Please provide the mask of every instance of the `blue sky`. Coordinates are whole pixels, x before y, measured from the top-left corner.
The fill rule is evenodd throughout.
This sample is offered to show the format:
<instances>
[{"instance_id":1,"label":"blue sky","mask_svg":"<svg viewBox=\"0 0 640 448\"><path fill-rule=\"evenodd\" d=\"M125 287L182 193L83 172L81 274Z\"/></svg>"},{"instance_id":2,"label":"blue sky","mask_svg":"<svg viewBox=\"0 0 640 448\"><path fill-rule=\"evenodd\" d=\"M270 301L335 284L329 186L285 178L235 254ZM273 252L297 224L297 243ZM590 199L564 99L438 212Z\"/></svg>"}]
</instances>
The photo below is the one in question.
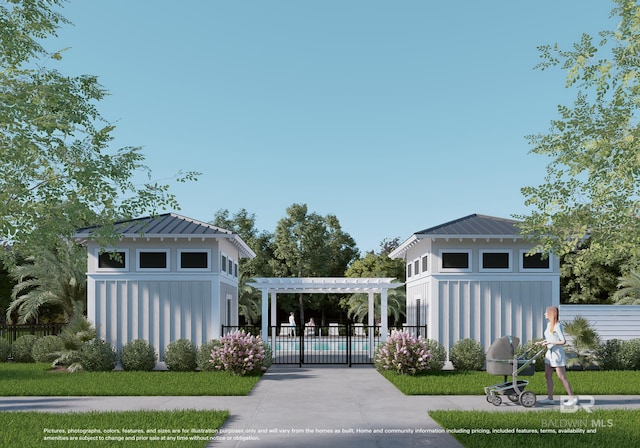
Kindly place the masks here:
<instances>
[{"instance_id":1,"label":"blue sky","mask_svg":"<svg viewBox=\"0 0 640 448\"><path fill-rule=\"evenodd\" d=\"M292 203L306 203L311 211L336 215L362 251L377 250L383 238L407 238L414 232L476 212L506 218L526 212L520 187L541 184L548 159L530 154L526 135L547 131L559 103L570 103L574 93L565 89L563 72L533 70L539 59L536 46L558 42L566 47L577 41L583 32L594 34L607 27L612 3L606 0L469 1L287 0L258 1L71 0L61 12L75 24L61 29L58 40L48 43L50 50L69 47L58 69L70 75L94 74L111 95L98 106L103 116L117 125L113 147L141 146L154 179L170 179L178 170L202 172L198 182L176 185L172 189L181 204L181 215L209 222L218 209L245 209L256 215L258 229L272 231Z\"/></svg>"}]
</instances>

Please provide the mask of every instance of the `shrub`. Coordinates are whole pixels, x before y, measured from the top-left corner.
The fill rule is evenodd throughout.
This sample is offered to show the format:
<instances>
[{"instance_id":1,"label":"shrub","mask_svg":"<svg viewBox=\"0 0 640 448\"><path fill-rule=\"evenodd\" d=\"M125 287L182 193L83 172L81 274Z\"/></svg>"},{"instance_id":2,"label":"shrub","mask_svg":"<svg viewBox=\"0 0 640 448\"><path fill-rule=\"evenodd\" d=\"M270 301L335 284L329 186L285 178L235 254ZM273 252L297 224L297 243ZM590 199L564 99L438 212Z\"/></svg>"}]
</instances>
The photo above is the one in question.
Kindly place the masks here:
<instances>
[{"instance_id":1,"label":"shrub","mask_svg":"<svg viewBox=\"0 0 640 448\"><path fill-rule=\"evenodd\" d=\"M215 371L216 369L211 361L212 351L221 344L219 340L211 340L198 348L196 356L196 363L198 368L204 371Z\"/></svg>"},{"instance_id":2,"label":"shrub","mask_svg":"<svg viewBox=\"0 0 640 448\"><path fill-rule=\"evenodd\" d=\"M51 363L58 357L57 353L63 349L63 341L57 336L51 335L47 335L35 341L32 350L33 359L37 362Z\"/></svg>"},{"instance_id":3,"label":"shrub","mask_svg":"<svg viewBox=\"0 0 640 448\"><path fill-rule=\"evenodd\" d=\"M155 367L157 358L157 354L154 347L149 344L146 340L141 339L137 339L128 342L122 347L120 359L124 370L133 371L152 371Z\"/></svg>"},{"instance_id":4,"label":"shrub","mask_svg":"<svg viewBox=\"0 0 640 448\"><path fill-rule=\"evenodd\" d=\"M107 341L100 339L95 339L85 343L80 350L79 356L79 360L82 370L89 371L111 371L116 367L117 361L117 353L114 347Z\"/></svg>"},{"instance_id":5,"label":"shrub","mask_svg":"<svg viewBox=\"0 0 640 448\"><path fill-rule=\"evenodd\" d=\"M3 337L0 337L0 362L4 362L8 360L8 358L11 353L11 343Z\"/></svg>"},{"instance_id":6,"label":"shrub","mask_svg":"<svg viewBox=\"0 0 640 448\"><path fill-rule=\"evenodd\" d=\"M216 370L223 370L238 375L252 374L259 373L267 369L265 365L265 350L261 339L254 336L243 331L235 331L220 338L220 344L214 347L211 352L211 362Z\"/></svg>"},{"instance_id":7,"label":"shrub","mask_svg":"<svg viewBox=\"0 0 640 448\"><path fill-rule=\"evenodd\" d=\"M640 339L635 339L622 341L621 345L620 356L625 369L628 370L640 370Z\"/></svg>"},{"instance_id":8,"label":"shrub","mask_svg":"<svg viewBox=\"0 0 640 448\"><path fill-rule=\"evenodd\" d=\"M262 365L263 369L263 370L267 370L272 364L272 350L270 344L263 342L262 344L264 352L264 357Z\"/></svg>"},{"instance_id":9,"label":"shrub","mask_svg":"<svg viewBox=\"0 0 640 448\"><path fill-rule=\"evenodd\" d=\"M408 374L412 375L429 369L428 363L431 356L424 340L420 337L416 339L414 336L407 332L393 330L391 334L385 343L380 345L376 351L374 362L377 369L387 371L394 371L399 374Z\"/></svg>"},{"instance_id":10,"label":"shrub","mask_svg":"<svg viewBox=\"0 0 640 448\"><path fill-rule=\"evenodd\" d=\"M579 366L583 371L597 363L596 351L600 343L598 334L588 319L580 316L576 316L573 321L564 323L564 332L571 337L567 339L567 343L564 349L567 354L567 368Z\"/></svg>"},{"instance_id":11,"label":"shrub","mask_svg":"<svg viewBox=\"0 0 640 448\"><path fill-rule=\"evenodd\" d=\"M425 343L426 347L429 352L430 356L427 365L429 370L434 371L441 371L446 361L446 351L443 345L436 340L429 339L425 339Z\"/></svg>"},{"instance_id":12,"label":"shrub","mask_svg":"<svg viewBox=\"0 0 640 448\"><path fill-rule=\"evenodd\" d=\"M13 342L12 347L12 357L14 362L23 363L31 363L35 362L32 353L33 347L35 343L38 338L33 335L24 335L19 337Z\"/></svg>"},{"instance_id":13,"label":"shrub","mask_svg":"<svg viewBox=\"0 0 640 448\"><path fill-rule=\"evenodd\" d=\"M482 370L485 364L486 357L485 352L480 343L472 339L467 338L459 340L450 348L450 359L455 369L462 371Z\"/></svg>"},{"instance_id":14,"label":"shrub","mask_svg":"<svg viewBox=\"0 0 640 448\"><path fill-rule=\"evenodd\" d=\"M615 339L611 339L600 344L596 350L596 354L600 367L605 370L624 370L625 368L624 362L621 355L622 349L622 341Z\"/></svg>"},{"instance_id":15,"label":"shrub","mask_svg":"<svg viewBox=\"0 0 640 448\"><path fill-rule=\"evenodd\" d=\"M191 371L195 370L197 365L196 360L196 351L192 342L187 339L179 339L171 342L167 347L164 358L165 364L169 370L178 371Z\"/></svg>"}]
</instances>

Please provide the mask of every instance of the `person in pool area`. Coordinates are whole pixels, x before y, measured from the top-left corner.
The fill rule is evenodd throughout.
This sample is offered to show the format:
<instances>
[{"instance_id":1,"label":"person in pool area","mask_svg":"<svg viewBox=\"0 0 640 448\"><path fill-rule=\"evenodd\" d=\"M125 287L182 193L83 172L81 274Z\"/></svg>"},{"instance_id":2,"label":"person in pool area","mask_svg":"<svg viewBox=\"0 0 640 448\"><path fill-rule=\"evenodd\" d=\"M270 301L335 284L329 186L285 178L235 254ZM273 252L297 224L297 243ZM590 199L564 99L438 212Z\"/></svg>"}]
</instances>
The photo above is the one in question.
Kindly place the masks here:
<instances>
[{"instance_id":1,"label":"person in pool area","mask_svg":"<svg viewBox=\"0 0 640 448\"><path fill-rule=\"evenodd\" d=\"M578 399L574 394L571 386L566 377L566 355L562 346L566 344L566 339L564 334L562 325L559 321L559 311L557 306L550 306L546 308L545 317L548 321L544 334L545 339L536 343L536 345L546 345L547 349L545 356L545 375L548 397L537 402L541 404L554 404L553 393L554 386L553 379L553 374L554 370L570 398L563 404L566 406L573 406L578 403Z\"/></svg>"}]
</instances>

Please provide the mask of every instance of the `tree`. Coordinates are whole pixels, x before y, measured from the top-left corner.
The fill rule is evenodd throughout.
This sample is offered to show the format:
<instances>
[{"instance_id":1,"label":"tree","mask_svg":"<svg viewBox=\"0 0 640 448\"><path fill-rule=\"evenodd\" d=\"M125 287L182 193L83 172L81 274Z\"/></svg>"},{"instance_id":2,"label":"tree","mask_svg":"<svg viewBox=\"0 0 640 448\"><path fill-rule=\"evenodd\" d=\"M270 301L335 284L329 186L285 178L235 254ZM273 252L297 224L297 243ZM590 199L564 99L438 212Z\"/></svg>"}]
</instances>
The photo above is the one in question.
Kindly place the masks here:
<instances>
[{"instance_id":1,"label":"tree","mask_svg":"<svg viewBox=\"0 0 640 448\"><path fill-rule=\"evenodd\" d=\"M324 217L316 213L309 213L307 204L294 204L287 208L287 215L278 222L276 229L274 241L274 258L271 264L274 274L286 277L321 277L342 276L349 265L359 254L354 240L349 234L343 231L337 218L330 214ZM323 311L329 306L338 308L338 299L334 297L325 297L320 300L315 300L314 307ZM298 301L301 323L305 322L303 295L299 294Z\"/></svg>"},{"instance_id":2,"label":"tree","mask_svg":"<svg viewBox=\"0 0 640 448\"><path fill-rule=\"evenodd\" d=\"M76 315L84 312L86 305L86 250L70 241L60 241L51 249L43 249L40 254L26 258L24 263L16 266L11 274L17 282L12 291L12 301L6 312L7 320L12 321L16 313L18 323L23 324L38 318L43 307L53 307L57 312L62 313L64 320L68 322Z\"/></svg>"},{"instance_id":3,"label":"tree","mask_svg":"<svg viewBox=\"0 0 640 448\"><path fill-rule=\"evenodd\" d=\"M587 240L574 251L565 255L561 258L560 267L561 303L609 303L612 295L615 291L622 272L628 272L630 259L628 254L609 255L605 260L601 253L593 253L590 248L591 241Z\"/></svg>"},{"instance_id":4,"label":"tree","mask_svg":"<svg viewBox=\"0 0 640 448\"><path fill-rule=\"evenodd\" d=\"M254 277L271 277L271 269L269 262L273 255L273 234L265 231L259 231L255 226L256 217L245 209L241 209L231 217L228 210L218 210L212 222L213 225L229 230L239 235L256 254L255 259L241 259L239 265L240 272L239 285L239 315L243 316L249 326L257 321L261 315L261 292L246 284Z\"/></svg>"},{"instance_id":5,"label":"tree","mask_svg":"<svg viewBox=\"0 0 640 448\"><path fill-rule=\"evenodd\" d=\"M640 131L638 112L640 105L640 53L638 49L640 42L640 8L634 0L615 0L616 6L611 13L621 21L616 29L601 32L599 43L585 33L571 50L561 50L558 45L540 47L542 61L537 67L543 70L557 66L566 71L566 86L578 90L573 106L558 106L559 118L552 121L549 132L528 137L534 148L530 152L551 157L543 184L537 187L526 187L522 189L526 204L534 209L528 216L522 216L522 232L538 240L538 249L555 252L559 255L571 252L587 237L591 242L591 250L603 259L627 252L637 258L640 245L639 211L640 207Z\"/></svg>"},{"instance_id":6,"label":"tree","mask_svg":"<svg viewBox=\"0 0 640 448\"><path fill-rule=\"evenodd\" d=\"M640 273L633 271L627 275L619 278L618 290L614 294L612 298L617 304L632 305L640 304Z\"/></svg>"},{"instance_id":7,"label":"tree","mask_svg":"<svg viewBox=\"0 0 640 448\"><path fill-rule=\"evenodd\" d=\"M404 261L400 259L392 259L387 255L399 245L399 237L391 240L386 239L381 242L379 253L369 252L362 258L353 262L346 271L345 276L355 278L373 278L377 277L388 278L395 278L402 282L405 281ZM405 316L406 308L406 292L404 287L388 290L388 315L392 317L395 323L399 323L401 316ZM368 294L353 294L341 303L347 308L349 316L362 323L368 314ZM375 321L381 321L380 309L381 295L375 294Z\"/></svg>"},{"instance_id":8,"label":"tree","mask_svg":"<svg viewBox=\"0 0 640 448\"><path fill-rule=\"evenodd\" d=\"M9 264L14 263L16 252L35 253L37 247L51 247L59 237L73 234L78 227L88 224L102 224L103 238L115 237L111 223L123 218L149 213L164 207L178 208L175 197L167 191L169 187L152 181L140 148L127 147L114 151L108 147L114 127L99 114L96 104L108 94L94 76L86 75L74 77L66 76L50 66L63 57L61 51L49 53L42 45L46 38L55 36L59 27L69 23L55 8L60 7L64 0L13 0L0 5L0 244L12 246L12 251L0 251L0 258ZM140 188L132 179L136 173L146 173L149 180ZM187 173L178 177L179 181L194 179L197 173Z\"/></svg>"}]
</instances>

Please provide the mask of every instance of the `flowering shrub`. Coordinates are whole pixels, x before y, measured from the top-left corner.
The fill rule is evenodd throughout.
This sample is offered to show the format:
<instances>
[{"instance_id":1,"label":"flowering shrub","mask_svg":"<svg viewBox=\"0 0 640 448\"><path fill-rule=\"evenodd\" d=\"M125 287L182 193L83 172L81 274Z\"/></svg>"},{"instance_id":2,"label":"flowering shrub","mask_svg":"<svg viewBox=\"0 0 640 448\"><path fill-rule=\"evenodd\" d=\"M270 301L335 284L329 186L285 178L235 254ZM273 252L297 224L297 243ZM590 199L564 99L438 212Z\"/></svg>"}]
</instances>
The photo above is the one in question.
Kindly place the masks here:
<instances>
[{"instance_id":1,"label":"flowering shrub","mask_svg":"<svg viewBox=\"0 0 640 448\"><path fill-rule=\"evenodd\" d=\"M264 346L261 339L254 336L243 331L234 331L220 338L220 344L215 346L211 351L211 357L210 362L216 370L223 370L238 375L242 375L262 372L267 369Z\"/></svg>"},{"instance_id":2,"label":"flowering shrub","mask_svg":"<svg viewBox=\"0 0 640 448\"><path fill-rule=\"evenodd\" d=\"M407 374L414 375L429 369L428 363L431 355L424 340L420 337L416 339L410 333L393 330L390 336L384 344L380 345L376 351L375 358L375 365L378 370L394 371L399 374Z\"/></svg>"}]
</instances>

